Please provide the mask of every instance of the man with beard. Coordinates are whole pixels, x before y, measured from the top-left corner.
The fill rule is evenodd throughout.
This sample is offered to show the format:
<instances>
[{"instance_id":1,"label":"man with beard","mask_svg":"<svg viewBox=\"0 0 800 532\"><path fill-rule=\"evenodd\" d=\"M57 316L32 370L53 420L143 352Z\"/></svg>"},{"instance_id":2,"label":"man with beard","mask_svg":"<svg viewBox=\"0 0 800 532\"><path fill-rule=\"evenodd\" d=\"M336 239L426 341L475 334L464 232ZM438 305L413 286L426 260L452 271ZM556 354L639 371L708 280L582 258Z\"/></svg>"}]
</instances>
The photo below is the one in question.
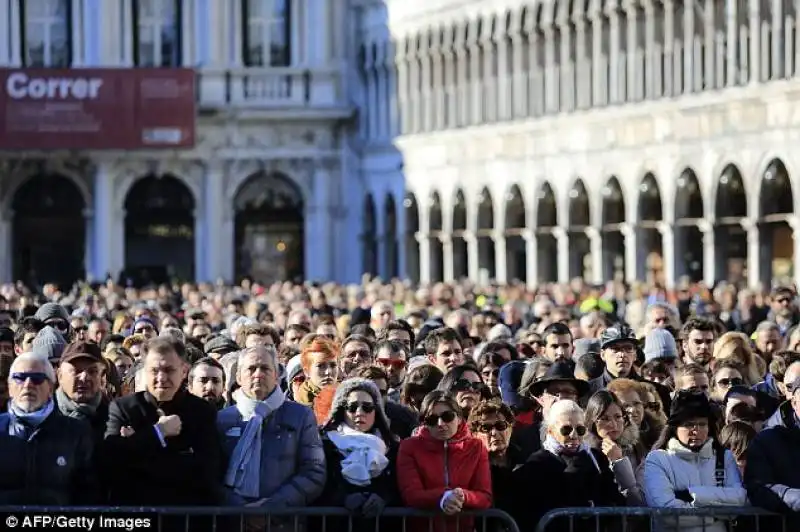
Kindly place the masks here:
<instances>
[{"instance_id":1,"label":"man with beard","mask_svg":"<svg viewBox=\"0 0 800 532\"><path fill-rule=\"evenodd\" d=\"M710 319L694 316L688 319L681 329L679 336L682 342L683 358L684 364L696 364L708 370L713 354L713 347L717 337L717 326Z\"/></svg>"},{"instance_id":2,"label":"man with beard","mask_svg":"<svg viewBox=\"0 0 800 532\"><path fill-rule=\"evenodd\" d=\"M225 374L224 369L218 361L209 356L202 358L193 364L188 376L188 389L191 394L201 398L213 405L219 410L223 408L226 402L224 397L225 385Z\"/></svg>"}]
</instances>

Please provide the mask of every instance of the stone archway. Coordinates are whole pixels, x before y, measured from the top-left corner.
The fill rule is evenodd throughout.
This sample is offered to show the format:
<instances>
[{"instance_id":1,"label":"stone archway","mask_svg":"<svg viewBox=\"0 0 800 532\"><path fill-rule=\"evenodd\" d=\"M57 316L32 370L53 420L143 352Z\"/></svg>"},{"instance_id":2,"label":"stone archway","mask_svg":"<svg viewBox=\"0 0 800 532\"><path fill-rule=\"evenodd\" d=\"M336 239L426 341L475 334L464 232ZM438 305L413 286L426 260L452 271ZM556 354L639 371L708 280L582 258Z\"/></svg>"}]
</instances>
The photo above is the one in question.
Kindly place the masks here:
<instances>
[{"instance_id":1,"label":"stone archway","mask_svg":"<svg viewBox=\"0 0 800 532\"><path fill-rule=\"evenodd\" d=\"M666 283L662 234L660 230L663 219L663 209L660 188L656 179L652 173L647 173L640 183L637 209L639 226L637 242L637 246L644 260L637 260L637 278L646 279L650 283L657 283L662 286Z\"/></svg>"},{"instance_id":2,"label":"stone archway","mask_svg":"<svg viewBox=\"0 0 800 532\"><path fill-rule=\"evenodd\" d=\"M84 198L79 188L68 178L59 173L42 173L31 176L16 190L11 200L13 214L12 231L12 279L24 281L32 286L47 283L54 283L67 292L75 281L85 278L86 222L84 211L86 207Z\"/></svg>"},{"instance_id":3,"label":"stone archway","mask_svg":"<svg viewBox=\"0 0 800 532\"><path fill-rule=\"evenodd\" d=\"M702 192L698 178L692 169L686 167L676 181L674 242L675 246L675 273L676 277L688 276L689 280L696 282L704 279L704 235L700 228L705 219L704 206Z\"/></svg>"},{"instance_id":4,"label":"stone archway","mask_svg":"<svg viewBox=\"0 0 800 532\"><path fill-rule=\"evenodd\" d=\"M794 233L788 222L794 213L793 192L789 175L786 167L780 159L773 159L762 174L758 218L760 236L761 266L759 270L763 282L786 284L792 282L795 270L794 257Z\"/></svg>"},{"instance_id":5,"label":"stone archway","mask_svg":"<svg viewBox=\"0 0 800 532\"><path fill-rule=\"evenodd\" d=\"M479 272L485 271L487 280L494 280L496 277L496 254L494 238L495 226L494 206L492 195L488 188L484 187L478 198L477 219L478 259Z\"/></svg>"},{"instance_id":6,"label":"stone archway","mask_svg":"<svg viewBox=\"0 0 800 532\"><path fill-rule=\"evenodd\" d=\"M624 195L621 185L617 177L611 176L601 191L602 197L602 219L601 232L603 244L603 279L625 280L625 264L626 245L623 231L626 220L626 207Z\"/></svg>"},{"instance_id":7,"label":"stone archway","mask_svg":"<svg viewBox=\"0 0 800 532\"><path fill-rule=\"evenodd\" d=\"M507 279L527 282L527 249L524 234L527 226L525 202L521 190L518 185L513 185L506 198L505 211L505 226L504 230L506 242L506 259Z\"/></svg>"},{"instance_id":8,"label":"stone archway","mask_svg":"<svg viewBox=\"0 0 800 532\"><path fill-rule=\"evenodd\" d=\"M569 279L580 277L586 279L592 279L591 250L590 241L586 231L591 225L590 209L588 192L582 179L577 179L569 192L568 231L569 245Z\"/></svg>"},{"instance_id":9,"label":"stone archway","mask_svg":"<svg viewBox=\"0 0 800 532\"><path fill-rule=\"evenodd\" d=\"M384 240L385 246L384 252L386 273L388 279L396 278L399 274L398 267L398 246L397 223L397 213L395 200L393 195L390 192L386 197L384 204L385 230Z\"/></svg>"},{"instance_id":10,"label":"stone archway","mask_svg":"<svg viewBox=\"0 0 800 532\"><path fill-rule=\"evenodd\" d=\"M174 281L195 281L195 202L192 192L184 182L172 175L150 175L138 179L129 190L124 200L125 218L125 277L137 286L166 283Z\"/></svg>"},{"instance_id":11,"label":"stone archway","mask_svg":"<svg viewBox=\"0 0 800 532\"><path fill-rule=\"evenodd\" d=\"M305 269L304 240L304 201L302 191L288 176L278 172L258 171L246 179L234 196L235 228L235 273L237 281L245 278L263 284L286 281L303 281Z\"/></svg>"},{"instance_id":12,"label":"stone archway","mask_svg":"<svg viewBox=\"0 0 800 532\"><path fill-rule=\"evenodd\" d=\"M537 282L553 282L558 280L558 246L556 235L558 228L558 209L556 197L552 187L548 182L544 182L540 187L537 197L536 217L538 276Z\"/></svg>"},{"instance_id":13,"label":"stone archway","mask_svg":"<svg viewBox=\"0 0 800 532\"><path fill-rule=\"evenodd\" d=\"M457 280L465 278L469 275L469 255L467 241L466 237L468 229L467 218L467 203L463 192L460 188L455 195L455 200L453 204L452 223L453 276Z\"/></svg>"},{"instance_id":14,"label":"stone archway","mask_svg":"<svg viewBox=\"0 0 800 532\"><path fill-rule=\"evenodd\" d=\"M728 164L721 173L717 184L715 204L716 279L725 279L735 284L746 282L748 278L748 257L747 234L742 224L748 215L748 200L743 178L738 168L733 164Z\"/></svg>"}]
</instances>

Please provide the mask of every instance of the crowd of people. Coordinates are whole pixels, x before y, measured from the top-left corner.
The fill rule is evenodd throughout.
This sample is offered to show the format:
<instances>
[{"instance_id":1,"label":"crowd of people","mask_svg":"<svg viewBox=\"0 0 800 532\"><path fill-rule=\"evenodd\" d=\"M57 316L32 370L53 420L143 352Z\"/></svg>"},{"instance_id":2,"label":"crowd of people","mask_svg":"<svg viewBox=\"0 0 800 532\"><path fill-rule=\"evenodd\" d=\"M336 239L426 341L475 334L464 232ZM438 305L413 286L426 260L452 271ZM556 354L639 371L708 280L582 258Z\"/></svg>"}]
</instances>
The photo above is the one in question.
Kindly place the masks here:
<instances>
[{"instance_id":1,"label":"crowd of people","mask_svg":"<svg viewBox=\"0 0 800 532\"><path fill-rule=\"evenodd\" d=\"M112 284L82 285L65 294L52 285L33 295L18 285L0 289L0 391L0 498L4 505L227 506L270 509L315 506L345 508L357 527L371 528L387 506L440 512L431 530L446 532L481 527L462 511L495 508L508 512L523 532L531 530L549 510L566 507L738 508L752 506L800 517L800 450L800 313L794 287L780 287L765 296L723 285L712 291L689 285L673 294L585 286L578 281L569 287L531 291L519 286L481 288L440 284L413 290L404 285L369 282L359 287L305 285L237 286L188 285L137 290ZM659 529L720 532L748 527L746 518L685 516L661 524ZM294 530L295 521L275 517L270 530ZM266 529L266 520L250 518L249 529ZM398 525L388 518L381 529Z\"/></svg>"}]
</instances>

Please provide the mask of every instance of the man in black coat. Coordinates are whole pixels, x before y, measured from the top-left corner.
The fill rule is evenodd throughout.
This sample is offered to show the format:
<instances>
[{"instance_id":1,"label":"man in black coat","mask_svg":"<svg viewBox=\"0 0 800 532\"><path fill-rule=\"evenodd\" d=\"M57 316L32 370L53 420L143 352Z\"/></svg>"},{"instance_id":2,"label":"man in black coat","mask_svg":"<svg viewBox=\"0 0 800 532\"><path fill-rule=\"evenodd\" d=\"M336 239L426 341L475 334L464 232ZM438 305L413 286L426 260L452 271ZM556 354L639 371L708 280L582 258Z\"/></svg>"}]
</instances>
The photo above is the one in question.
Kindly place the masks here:
<instances>
[{"instance_id":1,"label":"man in black coat","mask_svg":"<svg viewBox=\"0 0 800 532\"><path fill-rule=\"evenodd\" d=\"M167 337L149 339L143 349L146 390L117 400L111 403L105 439L106 453L110 470L110 503L114 505L147 506L193 506L218 504L220 491L219 486L221 455L216 433L216 409L206 401L188 393L181 386L189 370L184 344Z\"/></svg>"},{"instance_id":2,"label":"man in black coat","mask_svg":"<svg viewBox=\"0 0 800 532\"><path fill-rule=\"evenodd\" d=\"M95 445L99 445L103 441L108 419L109 402L103 393L102 378L107 368L99 346L93 342L76 341L68 344L61 356L58 371L58 386L54 398L59 411L65 416L84 420L91 426L95 439Z\"/></svg>"}]
</instances>

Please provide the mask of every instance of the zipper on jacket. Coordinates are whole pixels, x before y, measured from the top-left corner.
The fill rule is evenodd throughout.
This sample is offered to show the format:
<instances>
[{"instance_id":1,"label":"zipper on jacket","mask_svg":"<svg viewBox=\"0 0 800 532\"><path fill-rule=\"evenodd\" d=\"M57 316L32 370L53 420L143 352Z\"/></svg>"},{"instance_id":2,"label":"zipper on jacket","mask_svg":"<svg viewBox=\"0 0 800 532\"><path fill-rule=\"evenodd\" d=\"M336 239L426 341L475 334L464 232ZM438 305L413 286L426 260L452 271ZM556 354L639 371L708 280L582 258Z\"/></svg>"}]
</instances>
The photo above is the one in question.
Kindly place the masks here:
<instances>
[{"instance_id":1,"label":"zipper on jacket","mask_svg":"<svg viewBox=\"0 0 800 532\"><path fill-rule=\"evenodd\" d=\"M444 441L444 474L445 488L450 490L450 485L449 466L448 468L449 462L449 450L448 441Z\"/></svg>"}]
</instances>

